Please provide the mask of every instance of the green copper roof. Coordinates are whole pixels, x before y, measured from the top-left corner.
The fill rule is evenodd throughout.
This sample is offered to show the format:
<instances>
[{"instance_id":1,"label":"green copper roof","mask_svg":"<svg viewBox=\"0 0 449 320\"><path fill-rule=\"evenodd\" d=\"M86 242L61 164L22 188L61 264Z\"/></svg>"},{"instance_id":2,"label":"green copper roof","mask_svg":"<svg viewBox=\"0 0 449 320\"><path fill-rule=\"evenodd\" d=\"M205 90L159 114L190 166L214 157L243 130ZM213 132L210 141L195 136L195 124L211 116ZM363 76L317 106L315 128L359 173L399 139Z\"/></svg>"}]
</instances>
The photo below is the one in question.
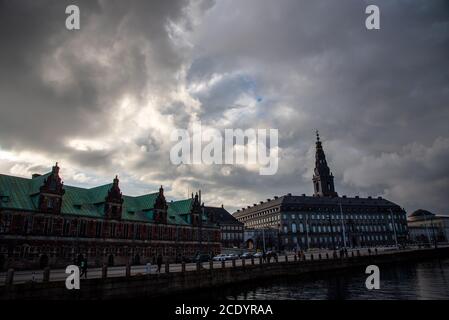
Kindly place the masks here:
<instances>
[{"instance_id":1,"label":"green copper roof","mask_svg":"<svg viewBox=\"0 0 449 320\"><path fill-rule=\"evenodd\" d=\"M190 217L189 213L193 202L193 199L187 199L185 200L175 201L168 203L168 221L174 224L189 224L190 222Z\"/></svg>"},{"instance_id":2,"label":"green copper roof","mask_svg":"<svg viewBox=\"0 0 449 320\"><path fill-rule=\"evenodd\" d=\"M32 184L29 182L32 180L23 178L4 175L0 175L0 207L4 207L19 208L25 210L35 210L36 208L30 195Z\"/></svg>"},{"instance_id":3,"label":"green copper roof","mask_svg":"<svg viewBox=\"0 0 449 320\"><path fill-rule=\"evenodd\" d=\"M0 174L0 208L7 208L34 211L38 209L39 190L50 173L30 179L5 175ZM104 216L104 201L112 184L109 184L88 189L65 185L61 211L62 214L83 216L96 218L100 218ZM149 222L153 220L153 208L158 192L135 197L123 195L122 219L134 221L144 221ZM190 215L189 214L193 199L168 202L168 222L172 224L180 224L184 225L189 224Z\"/></svg>"}]
</instances>

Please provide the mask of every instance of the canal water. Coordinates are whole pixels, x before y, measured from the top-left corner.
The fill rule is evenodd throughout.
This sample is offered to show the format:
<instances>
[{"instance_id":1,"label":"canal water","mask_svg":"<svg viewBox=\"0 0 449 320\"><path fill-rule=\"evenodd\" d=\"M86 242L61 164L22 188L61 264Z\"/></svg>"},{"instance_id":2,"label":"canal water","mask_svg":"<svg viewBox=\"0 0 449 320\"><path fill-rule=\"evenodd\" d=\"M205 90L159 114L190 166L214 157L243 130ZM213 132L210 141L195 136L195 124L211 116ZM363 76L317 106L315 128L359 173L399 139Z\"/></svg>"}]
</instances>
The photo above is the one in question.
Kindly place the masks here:
<instances>
[{"instance_id":1,"label":"canal water","mask_svg":"<svg viewBox=\"0 0 449 320\"><path fill-rule=\"evenodd\" d=\"M368 290L365 285L366 278L365 269L355 269L339 272L312 274L294 277L279 278L261 282L222 288L210 292L206 292L190 295L192 299L200 299L253 300L374 300L404 300L449 299L449 259L436 259L423 262L410 262L406 263L380 266L380 290Z\"/></svg>"}]
</instances>

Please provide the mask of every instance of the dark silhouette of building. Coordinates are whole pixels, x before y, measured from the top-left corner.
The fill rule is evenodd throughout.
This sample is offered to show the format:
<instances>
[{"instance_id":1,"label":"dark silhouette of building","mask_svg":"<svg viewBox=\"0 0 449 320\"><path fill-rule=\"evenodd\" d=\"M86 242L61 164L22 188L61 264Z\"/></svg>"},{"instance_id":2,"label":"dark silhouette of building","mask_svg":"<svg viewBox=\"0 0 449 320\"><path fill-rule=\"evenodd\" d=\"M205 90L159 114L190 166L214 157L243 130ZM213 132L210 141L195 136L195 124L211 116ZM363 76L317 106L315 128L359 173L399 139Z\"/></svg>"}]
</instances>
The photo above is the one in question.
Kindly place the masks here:
<instances>
[{"instance_id":1,"label":"dark silhouette of building","mask_svg":"<svg viewBox=\"0 0 449 320\"><path fill-rule=\"evenodd\" d=\"M319 135L317 130L316 152L315 157L315 166L313 179L314 189L314 195L321 197L336 197L339 195L335 192L334 183L334 179L333 175L330 171L330 168L328 167L325 155Z\"/></svg>"},{"instance_id":2,"label":"dark silhouette of building","mask_svg":"<svg viewBox=\"0 0 449 320\"><path fill-rule=\"evenodd\" d=\"M408 227L410 235L410 241L415 243L430 244L437 242L447 242L449 238L449 216L441 215L437 215L426 210L418 209L409 215L408 220Z\"/></svg>"},{"instance_id":3,"label":"dark silhouette of building","mask_svg":"<svg viewBox=\"0 0 449 320\"><path fill-rule=\"evenodd\" d=\"M223 247L226 248L240 247L243 245L244 231L244 224L240 222L227 211L223 206L219 207L204 207L205 213L209 218L211 222L216 223L220 227L221 233L221 242Z\"/></svg>"},{"instance_id":4,"label":"dark silhouette of building","mask_svg":"<svg viewBox=\"0 0 449 320\"><path fill-rule=\"evenodd\" d=\"M380 197L372 198L348 197L344 195L339 197L334 186L334 178L327 163L321 140L317 132L315 167L313 178L314 196L308 196L304 195L296 196L289 194L271 199L240 209L233 213L237 219L245 224L245 228L254 229L271 228L277 230L278 234L277 249L286 250L316 248L359 247L369 246L394 245L406 242L408 233L405 211L398 205Z\"/></svg>"},{"instance_id":5,"label":"dark silhouette of building","mask_svg":"<svg viewBox=\"0 0 449 320\"><path fill-rule=\"evenodd\" d=\"M0 262L3 269L8 267L23 268L43 267L47 265L56 266L65 266L72 263L77 259L87 258L89 265L139 263L150 262L154 256L162 255L165 261L173 261L184 257L191 257L200 251L220 253L220 230L202 211L198 194L189 199L167 202L162 185L158 192L135 197L122 194L117 175L113 183L88 189L64 185L59 175L59 167L57 163L48 174L42 175L34 174L32 179L0 175Z\"/></svg>"}]
</instances>

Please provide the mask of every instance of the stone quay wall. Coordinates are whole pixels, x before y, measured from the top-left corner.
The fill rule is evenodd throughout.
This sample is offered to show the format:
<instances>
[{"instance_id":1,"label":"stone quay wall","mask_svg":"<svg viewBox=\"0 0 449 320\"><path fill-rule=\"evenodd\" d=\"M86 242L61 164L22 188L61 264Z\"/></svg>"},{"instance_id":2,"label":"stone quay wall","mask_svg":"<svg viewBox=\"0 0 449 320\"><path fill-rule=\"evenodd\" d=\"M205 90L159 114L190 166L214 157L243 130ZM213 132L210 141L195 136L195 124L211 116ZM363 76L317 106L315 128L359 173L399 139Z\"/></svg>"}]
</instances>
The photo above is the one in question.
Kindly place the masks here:
<instances>
[{"instance_id":1,"label":"stone quay wall","mask_svg":"<svg viewBox=\"0 0 449 320\"><path fill-rule=\"evenodd\" d=\"M301 261L292 258L288 261L259 264L251 264L251 260L246 260L244 266L208 269L201 269L193 271L175 272L107 278L89 279L82 279L80 290L67 290L64 281L58 282L25 283L0 286L0 300L17 299L61 300L131 299L136 298L160 298L164 296L176 295L192 290L211 289L226 285L231 285L258 280L289 276L296 276L310 273L341 270L353 268L365 267L372 264L377 265L382 265L394 263L403 263L411 261L419 261L434 258L444 258L449 257L449 247L444 248L415 250L366 256L358 256L342 258L319 259L317 255L313 260Z\"/></svg>"}]
</instances>

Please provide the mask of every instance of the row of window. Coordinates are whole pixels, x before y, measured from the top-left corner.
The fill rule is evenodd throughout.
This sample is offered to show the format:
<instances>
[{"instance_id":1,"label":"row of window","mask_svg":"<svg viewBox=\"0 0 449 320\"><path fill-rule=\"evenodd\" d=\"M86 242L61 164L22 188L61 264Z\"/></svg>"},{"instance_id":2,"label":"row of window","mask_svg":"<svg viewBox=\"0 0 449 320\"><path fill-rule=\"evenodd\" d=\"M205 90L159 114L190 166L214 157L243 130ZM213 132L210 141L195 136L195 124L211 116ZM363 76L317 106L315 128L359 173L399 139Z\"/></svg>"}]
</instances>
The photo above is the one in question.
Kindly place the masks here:
<instances>
[{"instance_id":1,"label":"row of window","mask_svg":"<svg viewBox=\"0 0 449 320\"><path fill-rule=\"evenodd\" d=\"M243 233L229 233L223 232L221 236L222 240L243 240Z\"/></svg>"},{"instance_id":2,"label":"row of window","mask_svg":"<svg viewBox=\"0 0 449 320\"><path fill-rule=\"evenodd\" d=\"M301 214L293 213L289 214L285 213L282 216L284 220L289 219L295 220L297 218L301 220L303 219L303 215L306 220L312 219L310 220L342 220L342 214L333 214L329 215L319 214ZM375 214L371 215L361 214L343 214L343 218L346 220L391 220L393 215L385 214ZM392 219L398 220L406 220L406 214L394 214Z\"/></svg>"},{"instance_id":3,"label":"row of window","mask_svg":"<svg viewBox=\"0 0 449 320\"><path fill-rule=\"evenodd\" d=\"M236 226L225 225L221 226L222 231L223 230L230 231L232 230L237 231L243 231L244 229L244 227L242 226Z\"/></svg>"},{"instance_id":4,"label":"row of window","mask_svg":"<svg viewBox=\"0 0 449 320\"><path fill-rule=\"evenodd\" d=\"M139 223L113 222L109 221L105 222L100 220L53 217L14 214L2 214L0 217L0 234L46 235L78 237L102 238L106 237L111 238L149 240L196 241L201 236L202 240L206 241L219 241L219 230L207 230L203 229L200 234L199 230L195 228L184 228L176 226L143 224Z\"/></svg>"},{"instance_id":5,"label":"row of window","mask_svg":"<svg viewBox=\"0 0 449 320\"><path fill-rule=\"evenodd\" d=\"M249 215L244 216L240 218L239 217L239 221L244 222L261 216L277 212L279 211L279 208L273 208L261 212L257 212Z\"/></svg>"},{"instance_id":6,"label":"row of window","mask_svg":"<svg viewBox=\"0 0 449 320\"><path fill-rule=\"evenodd\" d=\"M276 226L280 221L280 216L278 215L271 215L273 216L265 217L260 219L249 221L246 224L247 226L251 228L255 227L268 226L266 225Z\"/></svg>"},{"instance_id":7,"label":"row of window","mask_svg":"<svg viewBox=\"0 0 449 320\"><path fill-rule=\"evenodd\" d=\"M328 215L312 213L313 214L283 213L281 218L284 220L292 219L290 220L302 220L304 219L309 222L316 223L321 221L328 222L329 220L334 221L336 220L341 221L341 214L334 214ZM245 225L250 228L269 227L276 227L280 222L280 215L273 215L269 216L265 216L258 219L249 219L249 217L241 218L240 220L245 222ZM373 223L384 223L387 221L391 221L392 217L391 215L385 214L365 215L361 214L344 214L343 217L346 221L352 220L355 221L363 221L366 223L372 222ZM406 215L399 215L395 214L397 215L393 215L393 220L406 222Z\"/></svg>"},{"instance_id":8,"label":"row of window","mask_svg":"<svg viewBox=\"0 0 449 320\"><path fill-rule=\"evenodd\" d=\"M309 226L307 224L305 228L302 222L299 225L299 232L304 232L304 231L316 233L322 233L341 232L342 227L339 225L334 226L326 225L315 225ZM396 230L393 229L393 225L391 222L386 225L355 225L353 231L370 232L386 232L387 230L391 232ZM288 225L283 225L283 232L287 234L290 230L293 234L294 233L298 232L297 223L292 223L289 229ZM397 232L403 232L407 231L407 227L405 224L401 224L395 223L394 227L395 227Z\"/></svg>"},{"instance_id":9,"label":"row of window","mask_svg":"<svg viewBox=\"0 0 449 320\"><path fill-rule=\"evenodd\" d=\"M321 237L297 237L295 236L291 239L294 244L298 244L307 245L307 243L312 244L325 244L330 245L337 244L342 242L342 236L326 237L327 236ZM360 237L360 241L390 241L391 239L386 235L365 235ZM289 238L285 238L284 241L287 245L290 242Z\"/></svg>"},{"instance_id":10,"label":"row of window","mask_svg":"<svg viewBox=\"0 0 449 320\"><path fill-rule=\"evenodd\" d=\"M56 247L44 246L37 246L21 245L13 247L13 250L8 252L8 248L4 247L0 248L0 254L6 255L11 257L20 258L36 258L43 254L47 254L51 257L76 258L80 253L89 257L105 257L111 254L115 256L124 256L133 257L137 254L141 256L151 257L160 254L165 256L184 255L194 255L198 250L197 246L150 246L145 248L139 247L90 247L84 250L70 246L60 246Z\"/></svg>"}]
</instances>

